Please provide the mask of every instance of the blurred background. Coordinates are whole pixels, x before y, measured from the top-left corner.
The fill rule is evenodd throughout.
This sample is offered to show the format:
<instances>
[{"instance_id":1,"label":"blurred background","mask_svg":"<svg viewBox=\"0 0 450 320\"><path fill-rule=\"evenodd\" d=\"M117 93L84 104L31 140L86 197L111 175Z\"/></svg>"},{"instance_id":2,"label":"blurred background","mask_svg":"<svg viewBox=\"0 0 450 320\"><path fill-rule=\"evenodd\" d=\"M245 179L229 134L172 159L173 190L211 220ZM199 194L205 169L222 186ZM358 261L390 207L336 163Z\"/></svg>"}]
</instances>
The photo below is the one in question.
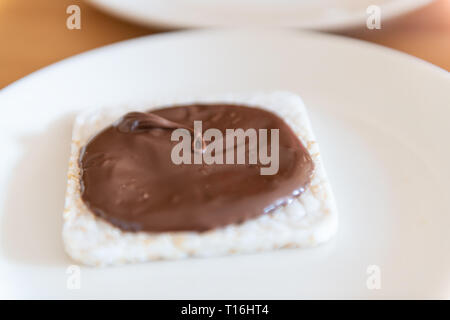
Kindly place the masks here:
<instances>
[{"instance_id":1,"label":"blurred background","mask_svg":"<svg viewBox=\"0 0 450 320\"><path fill-rule=\"evenodd\" d=\"M88 1L64 0L0 0L0 37L1 41L0 60L0 89L36 70L72 55L115 42L140 36L167 32L179 29L166 24L162 26L150 21L143 23L139 20L127 21L114 15L106 13L115 10L102 10ZM450 0L436 0L411 11L382 20L382 29L369 30L365 24L350 27L326 28L320 32L329 32L376 43L402 51L430 62L446 70L450 70ZM82 28L78 30L70 30L66 27L67 7L74 4L80 6ZM184 13L180 10L179 15Z\"/></svg>"}]
</instances>

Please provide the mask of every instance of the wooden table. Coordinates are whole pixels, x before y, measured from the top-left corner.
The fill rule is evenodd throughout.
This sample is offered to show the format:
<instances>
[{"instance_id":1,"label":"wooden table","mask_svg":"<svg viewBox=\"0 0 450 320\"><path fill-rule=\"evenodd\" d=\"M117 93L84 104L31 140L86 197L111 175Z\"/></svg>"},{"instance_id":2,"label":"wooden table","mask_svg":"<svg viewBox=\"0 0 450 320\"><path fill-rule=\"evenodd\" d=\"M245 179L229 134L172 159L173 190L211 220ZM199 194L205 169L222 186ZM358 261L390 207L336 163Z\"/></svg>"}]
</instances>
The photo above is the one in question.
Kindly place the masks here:
<instances>
[{"instance_id":1,"label":"wooden table","mask_svg":"<svg viewBox=\"0 0 450 320\"><path fill-rule=\"evenodd\" d=\"M38 69L69 56L91 49L115 42L139 36L167 31L161 29L139 26L110 16L98 10L79 0L0 0L0 88ZM364 26L356 29L337 32L344 35L377 43L406 52L428 61L450 71L450 0L438 0L433 3L416 11L390 21L383 21L382 30L368 30ZM82 16L82 28L78 30L67 30L66 25L66 8L72 4L80 5Z\"/></svg>"}]
</instances>

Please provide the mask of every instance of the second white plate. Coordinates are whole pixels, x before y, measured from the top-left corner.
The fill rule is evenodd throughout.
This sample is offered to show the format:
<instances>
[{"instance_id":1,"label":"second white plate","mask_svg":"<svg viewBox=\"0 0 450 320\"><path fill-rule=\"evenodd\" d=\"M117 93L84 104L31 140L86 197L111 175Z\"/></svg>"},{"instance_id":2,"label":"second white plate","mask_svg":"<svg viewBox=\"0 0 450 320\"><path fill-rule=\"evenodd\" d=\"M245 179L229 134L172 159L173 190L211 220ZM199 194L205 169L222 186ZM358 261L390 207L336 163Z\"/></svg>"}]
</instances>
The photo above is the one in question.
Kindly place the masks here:
<instances>
[{"instance_id":1,"label":"second white plate","mask_svg":"<svg viewBox=\"0 0 450 320\"><path fill-rule=\"evenodd\" d=\"M95 5L115 15L144 24L151 25L160 24L171 27L239 26L263 26L294 27L320 29L334 29L360 25L364 25L369 15L366 10L370 6L374 5L380 8L382 21L417 8L431 2L431 0L169 0L89 0Z\"/></svg>"}]
</instances>

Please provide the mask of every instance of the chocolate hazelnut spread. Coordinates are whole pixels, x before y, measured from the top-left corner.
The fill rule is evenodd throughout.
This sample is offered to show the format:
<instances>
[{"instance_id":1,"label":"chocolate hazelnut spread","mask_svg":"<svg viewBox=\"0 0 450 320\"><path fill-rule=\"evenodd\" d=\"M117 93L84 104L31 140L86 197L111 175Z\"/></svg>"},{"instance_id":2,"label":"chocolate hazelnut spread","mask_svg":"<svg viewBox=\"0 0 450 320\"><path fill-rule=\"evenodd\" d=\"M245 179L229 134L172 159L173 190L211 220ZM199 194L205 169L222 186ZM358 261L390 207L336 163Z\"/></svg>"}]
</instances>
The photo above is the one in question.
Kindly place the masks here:
<instances>
[{"instance_id":1,"label":"chocolate hazelnut spread","mask_svg":"<svg viewBox=\"0 0 450 320\"><path fill-rule=\"evenodd\" d=\"M291 128L281 118L270 112L259 108L237 105L215 104L197 104L159 109L146 113L133 112L126 115L93 137L81 152L79 162L81 170L81 190L82 200L93 213L123 230L130 231L162 232L171 231L204 231L245 221L260 216L288 203L303 192L309 183L314 167L311 157ZM261 175L261 168L268 166L261 161L229 164L228 159L222 163L175 163L171 157L174 147L180 142L172 141L172 131L181 128L192 134L194 142L197 138L194 133L194 121L201 121L203 131L213 128L218 129L225 136L228 129L253 129L257 131L278 129L278 171L272 175ZM200 153L211 143L202 138ZM246 159L250 159L250 148L244 145ZM267 145L274 138L268 136ZM223 153L227 151L224 142Z\"/></svg>"}]
</instances>

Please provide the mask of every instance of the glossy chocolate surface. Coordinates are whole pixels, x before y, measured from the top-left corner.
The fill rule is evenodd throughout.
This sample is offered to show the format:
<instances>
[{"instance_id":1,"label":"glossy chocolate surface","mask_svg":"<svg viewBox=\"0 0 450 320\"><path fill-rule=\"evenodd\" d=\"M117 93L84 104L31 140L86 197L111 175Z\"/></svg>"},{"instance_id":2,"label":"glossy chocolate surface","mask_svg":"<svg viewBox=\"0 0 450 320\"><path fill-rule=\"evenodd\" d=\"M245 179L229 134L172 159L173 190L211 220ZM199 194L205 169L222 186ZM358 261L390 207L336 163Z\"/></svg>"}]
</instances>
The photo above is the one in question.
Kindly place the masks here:
<instances>
[{"instance_id":1,"label":"glossy chocolate surface","mask_svg":"<svg viewBox=\"0 0 450 320\"><path fill-rule=\"evenodd\" d=\"M204 231L246 221L271 211L285 204L302 193L309 183L314 167L311 157L291 128L280 117L263 109L238 105L212 104L206 105L188 105L154 110L149 113L130 113L92 138L81 151L80 158L82 199L93 213L123 230L155 232L176 231ZM172 150L180 141L170 141L173 130L181 127L193 134L193 122L202 120L203 132L210 128L219 129L225 137L226 129L270 129L279 129L279 167L277 173L272 175L261 175L261 168L268 166L261 163L251 164L247 161L243 164L184 164L175 164L171 157ZM203 148L211 142L202 140ZM250 158L246 148L246 159Z\"/></svg>"}]
</instances>

